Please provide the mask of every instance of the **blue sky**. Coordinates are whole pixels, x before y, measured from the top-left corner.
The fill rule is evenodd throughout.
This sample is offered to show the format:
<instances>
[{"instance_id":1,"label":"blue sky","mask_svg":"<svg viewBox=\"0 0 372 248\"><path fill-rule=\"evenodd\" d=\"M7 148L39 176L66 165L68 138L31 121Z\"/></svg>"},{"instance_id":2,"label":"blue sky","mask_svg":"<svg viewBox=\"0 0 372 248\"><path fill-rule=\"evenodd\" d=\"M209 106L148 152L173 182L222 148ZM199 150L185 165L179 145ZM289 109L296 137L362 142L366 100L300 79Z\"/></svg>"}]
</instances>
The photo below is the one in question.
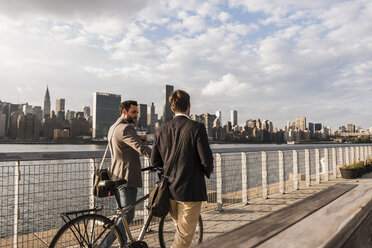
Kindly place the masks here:
<instances>
[{"instance_id":1,"label":"blue sky","mask_svg":"<svg viewBox=\"0 0 372 248\"><path fill-rule=\"evenodd\" d=\"M372 126L372 24L372 3L366 0L354 1L319 0L307 1L286 0L278 1L261 0L161 1L154 0L110 1L87 0L83 1L49 1L45 0L11 1L0 0L0 65L1 101L41 105L46 86L49 85L53 108L56 98L65 98L67 109L78 110L84 105L92 106L92 96L95 91L121 94L123 99L134 99L142 103L155 102L157 113L161 114L162 86L167 83L188 91L191 95L193 113L214 112L218 109L222 110L223 122L228 120L231 108L238 110L239 123L243 124L248 119L268 119L273 121L275 126L281 128L288 120L293 121L296 116L305 115L310 122L320 122L333 128L351 123L367 128Z\"/></svg>"}]
</instances>

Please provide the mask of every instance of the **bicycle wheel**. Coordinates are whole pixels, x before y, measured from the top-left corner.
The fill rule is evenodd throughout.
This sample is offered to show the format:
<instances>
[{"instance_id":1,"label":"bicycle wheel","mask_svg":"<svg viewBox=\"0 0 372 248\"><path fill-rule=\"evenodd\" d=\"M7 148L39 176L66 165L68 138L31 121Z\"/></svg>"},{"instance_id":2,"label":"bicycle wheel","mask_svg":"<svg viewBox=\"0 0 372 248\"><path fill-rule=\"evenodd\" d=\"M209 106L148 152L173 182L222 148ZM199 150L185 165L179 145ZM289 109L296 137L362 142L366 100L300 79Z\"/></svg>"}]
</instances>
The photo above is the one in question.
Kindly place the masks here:
<instances>
[{"instance_id":1,"label":"bicycle wheel","mask_svg":"<svg viewBox=\"0 0 372 248\"><path fill-rule=\"evenodd\" d=\"M159 231L158 235L161 248L170 248L174 240L175 230L175 225L173 219L172 219L169 214L168 216L162 218L159 224ZM203 238L203 224L201 216L199 214L199 217L196 229L191 244L191 246L195 246L197 244L202 242Z\"/></svg>"},{"instance_id":2,"label":"bicycle wheel","mask_svg":"<svg viewBox=\"0 0 372 248\"><path fill-rule=\"evenodd\" d=\"M62 227L57 233L50 244L49 248L72 247L90 247L88 248L98 247L107 233L109 233L111 226L116 238L115 242L112 245L112 247L123 247L122 237L119 230L112 221L104 216L95 214L86 214L88 215L83 215L71 220Z\"/></svg>"}]
</instances>

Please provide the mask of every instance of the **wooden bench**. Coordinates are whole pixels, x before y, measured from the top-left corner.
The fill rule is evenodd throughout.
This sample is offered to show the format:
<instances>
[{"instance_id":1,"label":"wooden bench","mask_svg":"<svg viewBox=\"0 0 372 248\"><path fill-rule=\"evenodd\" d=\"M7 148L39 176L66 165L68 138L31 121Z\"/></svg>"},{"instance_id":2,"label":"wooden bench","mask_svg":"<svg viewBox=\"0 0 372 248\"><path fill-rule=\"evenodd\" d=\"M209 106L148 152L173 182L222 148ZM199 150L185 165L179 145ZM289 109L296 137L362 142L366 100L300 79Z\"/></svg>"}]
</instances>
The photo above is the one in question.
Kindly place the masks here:
<instances>
[{"instance_id":1,"label":"wooden bench","mask_svg":"<svg viewBox=\"0 0 372 248\"><path fill-rule=\"evenodd\" d=\"M372 184L336 184L326 189L307 198L254 221L199 245L198 247L226 247L230 248L245 247L328 247L372 247L371 235L372 231Z\"/></svg>"}]
</instances>

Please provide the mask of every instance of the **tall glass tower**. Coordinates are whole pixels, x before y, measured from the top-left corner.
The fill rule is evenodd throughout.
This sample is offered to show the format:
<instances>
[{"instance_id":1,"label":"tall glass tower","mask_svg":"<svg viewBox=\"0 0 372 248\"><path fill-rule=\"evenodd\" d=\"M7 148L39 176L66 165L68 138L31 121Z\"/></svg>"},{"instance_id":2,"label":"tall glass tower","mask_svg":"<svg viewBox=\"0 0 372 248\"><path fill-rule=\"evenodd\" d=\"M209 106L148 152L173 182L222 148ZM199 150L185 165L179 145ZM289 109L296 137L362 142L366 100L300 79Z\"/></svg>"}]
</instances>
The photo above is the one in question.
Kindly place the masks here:
<instances>
[{"instance_id":1,"label":"tall glass tower","mask_svg":"<svg viewBox=\"0 0 372 248\"><path fill-rule=\"evenodd\" d=\"M235 110L231 110L231 122L233 127L237 125L238 125L238 112Z\"/></svg>"},{"instance_id":2,"label":"tall glass tower","mask_svg":"<svg viewBox=\"0 0 372 248\"><path fill-rule=\"evenodd\" d=\"M120 95L105 93L95 92L93 99L93 125L92 136L94 139L107 137L108 131L111 125L119 118L121 114L120 115L119 107L121 103L121 97Z\"/></svg>"}]
</instances>

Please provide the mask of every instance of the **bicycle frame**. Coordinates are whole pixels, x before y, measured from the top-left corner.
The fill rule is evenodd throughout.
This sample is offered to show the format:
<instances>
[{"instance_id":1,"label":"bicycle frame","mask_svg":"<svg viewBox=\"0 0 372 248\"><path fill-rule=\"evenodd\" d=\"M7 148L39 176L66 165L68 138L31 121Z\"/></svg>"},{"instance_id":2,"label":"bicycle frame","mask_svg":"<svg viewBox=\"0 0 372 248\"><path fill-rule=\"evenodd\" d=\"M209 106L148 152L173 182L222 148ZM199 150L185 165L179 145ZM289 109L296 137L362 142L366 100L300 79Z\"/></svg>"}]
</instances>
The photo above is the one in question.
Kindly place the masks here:
<instances>
[{"instance_id":1,"label":"bicycle frame","mask_svg":"<svg viewBox=\"0 0 372 248\"><path fill-rule=\"evenodd\" d=\"M153 216L150 210L149 214L144 223L142 227L139 235L137 239L138 240L134 239L129 227L129 225L125 217L125 213L131 210L144 201L149 198L149 194L146 195L135 201L135 202L124 208L122 208L118 194L115 193L115 199L117 203L119 212L117 212L112 220L113 224L110 228L110 231L112 231L118 220L121 216L123 223L124 227L128 240L129 245L138 241L143 241L146 232L151 222ZM71 221L75 218L77 218L79 214L83 215L87 213L93 212L96 214L104 208L101 207L96 207L91 209L75 211L64 213L60 215L63 220L66 224ZM162 174L161 169L153 167L149 167L142 169L142 171L149 170L154 171L158 170L158 176L160 180ZM71 218L70 215L74 216L74 218Z\"/></svg>"},{"instance_id":2,"label":"bicycle frame","mask_svg":"<svg viewBox=\"0 0 372 248\"><path fill-rule=\"evenodd\" d=\"M147 199L149 198L149 194L147 194L129 206L122 209L119 207L120 212L120 216L122 219L123 223L129 242L128 241L129 244L133 243L137 241L142 241L144 238L147 228L148 228L152 218L152 215L151 210L141 230L140 234L137 239L137 240L134 239L130 230L129 225L125 218L125 213L134 208L139 204L143 202ZM120 202L117 195L115 193L115 198L118 204L118 206L120 206ZM115 223L117 220L116 218Z\"/></svg>"}]
</instances>

